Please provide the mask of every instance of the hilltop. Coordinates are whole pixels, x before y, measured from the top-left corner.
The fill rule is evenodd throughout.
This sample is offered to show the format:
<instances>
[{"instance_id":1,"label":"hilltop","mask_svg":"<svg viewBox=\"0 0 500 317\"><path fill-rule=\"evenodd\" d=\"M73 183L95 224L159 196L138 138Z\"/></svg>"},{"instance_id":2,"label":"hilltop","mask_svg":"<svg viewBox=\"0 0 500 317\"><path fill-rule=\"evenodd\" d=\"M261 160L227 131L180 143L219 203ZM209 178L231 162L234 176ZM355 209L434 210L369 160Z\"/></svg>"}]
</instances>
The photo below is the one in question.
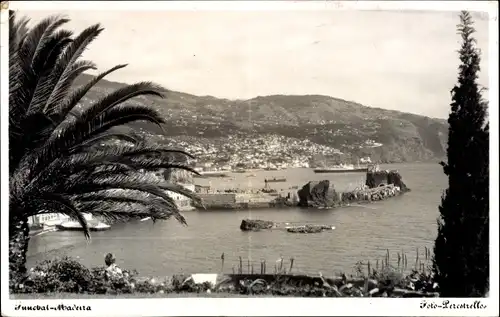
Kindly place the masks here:
<instances>
[{"instance_id":1,"label":"hilltop","mask_svg":"<svg viewBox=\"0 0 500 317\"><path fill-rule=\"evenodd\" d=\"M197 96L180 92L164 90L166 98L146 97L133 98L133 102L149 104L158 109L168 122L164 128L168 136L174 138L178 137L209 140L235 136L242 138L254 138L269 135L276 135L294 139L307 140L321 146L325 145L337 149L354 157L371 156L373 160L384 162L404 162L434 160L444 157L448 130L448 126L445 120L396 111L369 107L357 103L323 95L282 95L260 96L247 100L234 100L222 99L211 96ZM87 102L98 99L106 93L126 84L102 80L89 93L86 97ZM77 79L77 84L88 81L91 75L84 74ZM160 132L154 127L146 127L154 132ZM135 123L134 128L146 126Z\"/></svg>"}]
</instances>

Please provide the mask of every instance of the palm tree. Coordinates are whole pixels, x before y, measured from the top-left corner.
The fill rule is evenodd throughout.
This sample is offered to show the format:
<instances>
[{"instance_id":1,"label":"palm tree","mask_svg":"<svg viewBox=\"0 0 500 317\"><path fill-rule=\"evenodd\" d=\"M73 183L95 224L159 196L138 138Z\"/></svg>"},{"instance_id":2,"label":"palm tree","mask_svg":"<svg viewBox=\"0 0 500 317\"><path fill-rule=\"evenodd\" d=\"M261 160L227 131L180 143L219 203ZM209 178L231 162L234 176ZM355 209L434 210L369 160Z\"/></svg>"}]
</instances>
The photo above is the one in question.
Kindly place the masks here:
<instances>
[{"instance_id":1,"label":"palm tree","mask_svg":"<svg viewBox=\"0 0 500 317\"><path fill-rule=\"evenodd\" d=\"M88 226L83 212L113 220L128 219L135 217L150 217L154 220L173 217L182 223L186 224L175 203L164 191L168 190L185 195L199 203L198 199L194 193L177 184L158 181L141 172L159 169L181 169L196 173L187 165L186 160L177 160L177 156L190 157L185 151L166 148L137 139L128 134L114 132L112 128L139 120L145 120L159 125L165 123L158 112L145 105L126 103L129 99L138 96L162 97L163 88L148 82L143 82L121 88L104 96L90 105L82 106L82 99L97 82L110 73L127 66L119 65L100 74L82 86L74 87L74 80L84 72L96 68L92 62L80 59L82 52L104 30L98 25L93 25L74 37L71 31L58 29L69 19L56 16L47 18L29 29L27 18L17 20L14 13L10 11L9 102L9 176L10 180L9 225L9 256L11 287L24 275L29 236L28 218L38 214L55 212L65 214L78 221L84 229L85 237L90 238ZM100 145L110 139L122 141L104 146Z\"/></svg>"}]
</instances>

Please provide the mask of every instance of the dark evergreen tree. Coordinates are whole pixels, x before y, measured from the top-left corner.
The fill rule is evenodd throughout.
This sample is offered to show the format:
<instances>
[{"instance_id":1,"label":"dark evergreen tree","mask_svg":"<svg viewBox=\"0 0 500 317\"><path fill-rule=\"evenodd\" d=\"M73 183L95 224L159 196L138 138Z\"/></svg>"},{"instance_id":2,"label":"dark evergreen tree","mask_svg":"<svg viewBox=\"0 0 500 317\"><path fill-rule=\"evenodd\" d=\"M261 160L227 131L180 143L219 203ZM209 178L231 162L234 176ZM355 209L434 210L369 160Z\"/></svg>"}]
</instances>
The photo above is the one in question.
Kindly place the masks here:
<instances>
[{"instance_id":1,"label":"dark evergreen tree","mask_svg":"<svg viewBox=\"0 0 500 317\"><path fill-rule=\"evenodd\" d=\"M460 23L457 27L462 39L461 47L459 51L460 59L458 82L452 90L451 112L449 116L449 135L447 153L447 163L441 163L450 185L443 195L438 222L438 234L434 248L434 272L442 297L483 297L488 290L489 284L489 126L486 122L487 110L487 103L482 99L481 90L477 82L478 74L480 70L480 52L475 45L473 22L469 12L461 12Z\"/></svg>"}]
</instances>

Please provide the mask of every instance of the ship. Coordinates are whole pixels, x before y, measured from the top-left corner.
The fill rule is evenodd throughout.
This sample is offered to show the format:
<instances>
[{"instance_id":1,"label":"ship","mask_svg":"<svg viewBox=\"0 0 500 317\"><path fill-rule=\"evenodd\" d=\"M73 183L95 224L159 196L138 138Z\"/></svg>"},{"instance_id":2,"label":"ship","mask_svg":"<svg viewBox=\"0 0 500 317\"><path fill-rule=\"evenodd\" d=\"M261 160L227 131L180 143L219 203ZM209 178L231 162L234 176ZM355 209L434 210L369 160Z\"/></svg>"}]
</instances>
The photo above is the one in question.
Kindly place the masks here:
<instances>
[{"instance_id":1,"label":"ship","mask_svg":"<svg viewBox=\"0 0 500 317\"><path fill-rule=\"evenodd\" d=\"M337 166L326 168L322 168L314 169L314 173L348 173L361 172L366 173L368 170L368 166L361 166L359 165L355 167L354 165L350 164L348 165L342 164Z\"/></svg>"},{"instance_id":2,"label":"ship","mask_svg":"<svg viewBox=\"0 0 500 317\"><path fill-rule=\"evenodd\" d=\"M81 231L84 229L83 228L79 222L75 221L67 221L60 224L56 225L57 230L74 231ZM98 221L89 221L88 226L90 231L102 231L110 229L110 227L108 224Z\"/></svg>"},{"instance_id":3,"label":"ship","mask_svg":"<svg viewBox=\"0 0 500 317\"><path fill-rule=\"evenodd\" d=\"M279 170L278 167L265 167L264 170L269 171L275 171Z\"/></svg>"},{"instance_id":4,"label":"ship","mask_svg":"<svg viewBox=\"0 0 500 317\"><path fill-rule=\"evenodd\" d=\"M200 175L194 175L195 178L213 178L220 177L220 178L224 177L228 177L227 173L218 171L208 171L204 172L201 172Z\"/></svg>"},{"instance_id":5,"label":"ship","mask_svg":"<svg viewBox=\"0 0 500 317\"><path fill-rule=\"evenodd\" d=\"M247 171L244 169L236 169L231 172L235 173L244 173Z\"/></svg>"},{"instance_id":6,"label":"ship","mask_svg":"<svg viewBox=\"0 0 500 317\"><path fill-rule=\"evenodd\" d=\"M286 182L286 178L285 177L281 177L279 178L275 177L270 179L265 179L265 183L281 182Z\"/></svg>"}]
</instances>

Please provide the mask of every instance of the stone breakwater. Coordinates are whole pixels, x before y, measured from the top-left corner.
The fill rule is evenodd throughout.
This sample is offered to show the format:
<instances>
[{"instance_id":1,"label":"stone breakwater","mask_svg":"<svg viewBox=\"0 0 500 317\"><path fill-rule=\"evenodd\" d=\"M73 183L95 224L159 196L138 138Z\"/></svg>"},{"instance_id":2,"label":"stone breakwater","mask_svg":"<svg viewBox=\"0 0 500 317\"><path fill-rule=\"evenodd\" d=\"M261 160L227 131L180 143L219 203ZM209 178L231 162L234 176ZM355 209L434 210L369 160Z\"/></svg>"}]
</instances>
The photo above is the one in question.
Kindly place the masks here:
<instances>
[{"instance_id":1,"label":"stone breakwater","mask_svg":"<svg viewBox=\"0 0 500 317\"><path fill-rule=\"evenodd\" d=\"M279 197L263 193L256 193L252 194L242 193L213 193L209 194L197 194L203 202L204 206L195 206L199 209L212 210L240 210L255 209L278 208L292 207L297 205L295 204L285 197Z\"/></svg>"},{"instance_id":2,"label":"stone breakwater","mask_svg":"<svg viewBox=\"0 0 500 317\"><path fill-rule=\"evenodd\" d=\"M215 210L238 210L294 207L331 208L344 206L355 203L378 201L397 196L410 190L402 180L401 175L396 171L389 171L369 170L366 175L366 182L364 188L354 190L347 192L337 192L332 183L328 180L318 181L311 181L304 185L297 191L298 201L293 201L290 196L284 197L263 192L259 193L221 193L199 194L200 198L205 206L198 209Z\"/></svg>"},{"instance_id":3,"label":"stone breakwater","mask_svg":"<svg viewBox=\"0 0 500 317\"><path fill-rule=\"evenodd\" d=\"M299 201L298 207L331 208L344 206L355 203L378 201L403 194L410 190L404 183L400 174L396 171L368 171L366 179L366 185L362 188L347 192L337 192L329 180L325 180L317 182L310 181L302 187L298 192Z\"/></svg>"}]
</instances>

